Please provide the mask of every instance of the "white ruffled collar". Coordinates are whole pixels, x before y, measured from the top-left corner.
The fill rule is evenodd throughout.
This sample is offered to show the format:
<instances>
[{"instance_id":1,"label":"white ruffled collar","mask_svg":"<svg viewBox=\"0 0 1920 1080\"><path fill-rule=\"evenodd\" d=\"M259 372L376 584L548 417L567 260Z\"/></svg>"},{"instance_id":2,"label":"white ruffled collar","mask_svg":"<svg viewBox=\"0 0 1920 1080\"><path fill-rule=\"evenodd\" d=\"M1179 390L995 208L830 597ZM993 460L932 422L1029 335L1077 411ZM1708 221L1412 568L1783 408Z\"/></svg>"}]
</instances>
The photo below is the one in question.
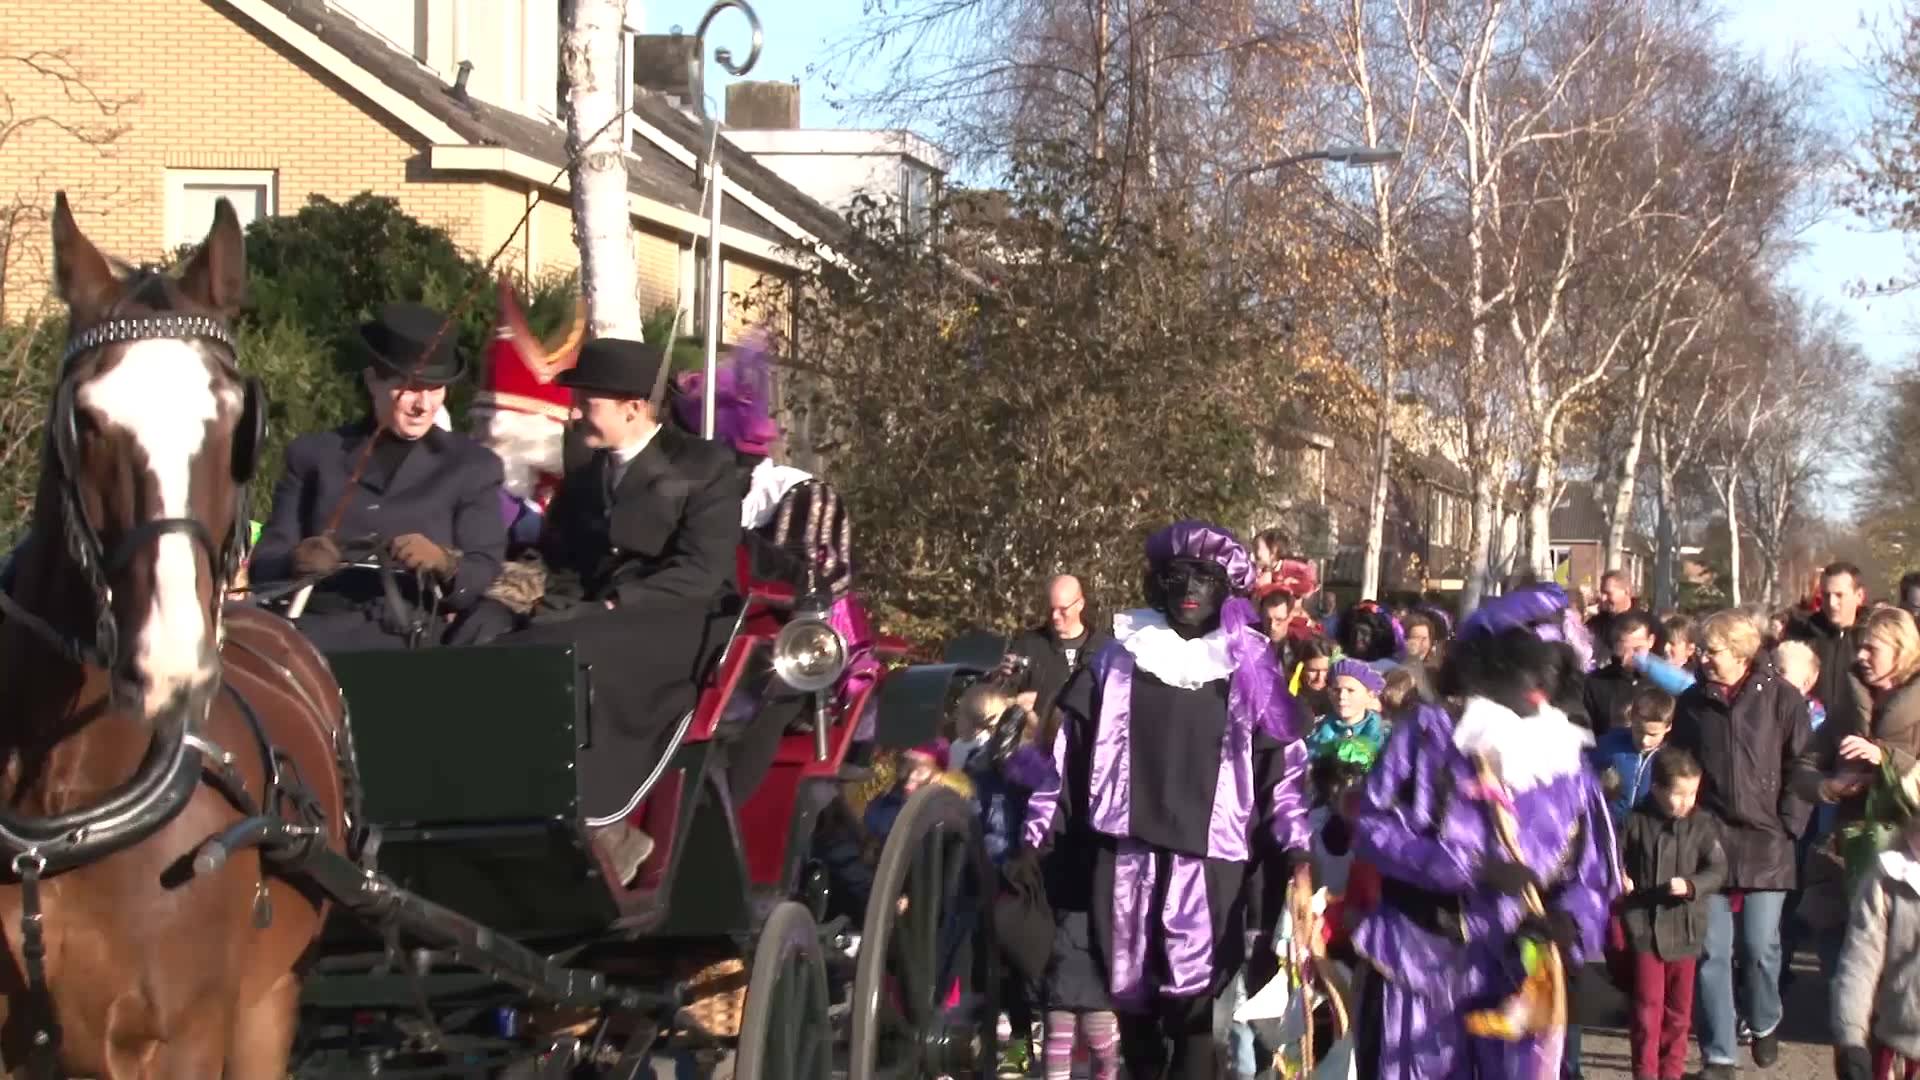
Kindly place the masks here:
<instances>
[{"instance_id":1,"label":"white ruffled collar","mask_svg":"<svg viewBox=\"0 0 1920 1080\"><path fill-rule=\"evenodd\" d=\"M1170 628L1164 615L1151 609L1134 609L1117 613L1113 618L1113 637L1132 657L1136 666L1168 685L1183 689L1196 689L1231 675L1235 669L1231 646L1234 634L1245 630L1223 627L1199 638L1185 639Z\"/></svg>"},{"instance_id":2,"label":"white ruffled collar","mask_svg":"<svg viewBox=\"0 0 1920 1080\"><path fill-rule=\"evenodd\" d=\"M1563 711L1543 704L1534 715L1525 717L1484 697L1471 697L1454 726L1454 744L1461 752L1486 757L1495 774L1511 792L1522 792L1580 772L1586 768L1586 752L1594 743L1592 732L1570 721Z\"/></svg>"}]
</instances>

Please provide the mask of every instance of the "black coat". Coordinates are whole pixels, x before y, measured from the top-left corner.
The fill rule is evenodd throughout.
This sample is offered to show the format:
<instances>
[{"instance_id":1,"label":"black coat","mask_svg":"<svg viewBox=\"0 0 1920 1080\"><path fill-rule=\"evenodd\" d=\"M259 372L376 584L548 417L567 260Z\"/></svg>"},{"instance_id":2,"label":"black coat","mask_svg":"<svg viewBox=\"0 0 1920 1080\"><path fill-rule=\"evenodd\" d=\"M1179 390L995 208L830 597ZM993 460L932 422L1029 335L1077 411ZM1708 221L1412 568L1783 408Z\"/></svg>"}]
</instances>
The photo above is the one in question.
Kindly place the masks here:
<instances>
[{"instance_id":1,"label":"black coat","mask_svg":"<svg viewBox=\"0 0 1920 1080\"><path fill-rule=\"evenodd\" d=\"M498 644L569 644L588 669L592 687L592 747L579 758L578 775L585 817L604 818L631 813L635 791L660 756L676 720L695 704L700 681L724 648L733 620L722 602L735 591L737 545L740 541L741 484L730 453L718 445L664 426L630 463L610 499L606 487L606 455L597 455L569 472L549 509L541 549L548 571L546 594L530 628L498 639Z\"/></svg>"},{"instance_id":2,"label":"black coat","mask_svg":"<svg viewBox=\"0 0 1920 1080\"><path fill-rule=\"evenodd\" d=\"M459 554L458 567L441 601L446 607L462 612L480 600L498 573L506 549L507 533L500 495L504 467L496 454L467 437L435 428L417 441L390 478L371 468L353 485L335 537L344 547L371 535L384 541L415 532ZM275 489L272 512L252 556L248 575L258 584L292 579L291 551L303 539L320 534L348 487L353 470L374 427L366 420L331 431L297 437L285 452L285 472ZM370 607L379 603L377 588L342 580L336 587L354 591L358 602Z\"/></svg>"},{"instance_id":3,"label":"black coat","mask_svg":"<svg viewBox=\"0 0 1920 1080\"><path fill-rule=\"evenodd\" d=\"M1699 805L1720 819L1728 861L1727 887L1748 890L1790 890L1797 886L1794 840L1806 827L1812 808L1788 783L1796 760L1812 737L1807 701L1781 677L1764 654L1755 657L1751 670L1729 705L1720 686L1701 680L1680 697L1669 742L1692 751L1705 771Z\"/></svg>"},{"instance_id":4,"label":"black coat","mask_svg":"<svg viewBox=\"0 0 1920 1080\"><path fill-rule=\"evenodd\" d=\"M1711 814L1697 811L1682 819L1672 818L1650 798L1632 811L1621 834L1623 872L1635 888L1624 900L1622 916L1628 947L1636 953L1653 953L1665 961L1700 955L1707 928L1706 898L1722 889L1727 875L1727 858L1721 840L1721 826ZM1668 885L1674 877L1688 879L1693 893L1686 898L1672 896Z\"/></svg>"},{"instance_id":5,"label":"black coat","mask_svg":"<svg viewBox=\"0 0 1920 1080\"><path fill-rule=\"evenodd\" d=\"M1813 694L1826 708L1828 719L1822 729L1831 726L1842 734L1861 733L1871 728L1872 696L1855 674L1862 622L1858 621L1844 630L1834 626L1825 613L1821 612L1806 618L1790 621L1785 638L1805 642L1816 655L1821 664Z\"/></svg>"},{"instance_id":6,"label":"black coat","mask_svg":"<svg viewBox=\"0 0 1920 1080\"><path fill-rule=\"evenodd\" d=\"M1586 676L1583 693L1583 701L1591 728L1598 734L1626 726L1626 713L1634 695L1643 683L1640 675L1614 661Z\"/></svg>"},{"instance_id":7,"label":"black coat","mask_svg":"<svg viewBox=\"0 0 1920 1080\"><path fill-rule=\"evenodd\" d=\"M1017 690L1031 690L1036 693L1036 711L1043 716L1049 715L1060 695L1074 674L1084 667L1089 658L1111 639L1111 632L1097 628L1090 615L1083 623L1087 633L1070 663L1064 649L1049 626L1032 629L1017 636L1009 646L1009 652L1030 658L1030 665Z\"/></svg>"},{"instance_id":8,"label":"black coat","mask_svg":"<svg viewBox=\"0 0 1920 1080\"><path fill-rule=\"evenodd\" d=\"M671 606L705 609L734 589L742 494L732 456L723 447L665 425L629 464L610 502L605 486L607 454L598 455L567 475L548 510L541 551L548 570L545 605L562 609L583 601L613 600L619 608Z\"/></svg>"}]
</instances>

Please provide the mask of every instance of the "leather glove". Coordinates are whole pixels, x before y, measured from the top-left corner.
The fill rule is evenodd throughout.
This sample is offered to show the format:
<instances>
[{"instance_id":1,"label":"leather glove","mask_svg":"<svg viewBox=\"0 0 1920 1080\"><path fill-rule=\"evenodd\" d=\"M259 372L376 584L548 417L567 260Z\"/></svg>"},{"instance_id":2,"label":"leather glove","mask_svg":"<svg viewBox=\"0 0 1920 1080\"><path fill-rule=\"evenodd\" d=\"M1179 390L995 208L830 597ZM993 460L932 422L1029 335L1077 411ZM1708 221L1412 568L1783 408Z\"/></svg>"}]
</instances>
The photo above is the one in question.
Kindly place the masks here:
<instances>
[{"instance_id":1,"label":"leather glove","mask_svg":"<svg viewBox=\"0 0 1920 1080\"><path fill-rule=\"evenodd\" d=\"M1517 897L1523 895L1526 887L1531 886L1537 891L1543 891L1541 881L1531 869L1520 863L1503 860L1488 861L1480 870L1476 878L1476 885L1493 890L1503 895Z\"/></svg>"},{"instance_id":2,"label":"leather glove","mask_svg":"<svg viewBox=\"0 0 1920 1080\"><path fill-rule=\"evenodd\" d=\"M342 561L341 551L332 539L323 535L303 539L293 549L290 557L293 571L298 577L318 576L327 574L339 567Z\"/></svg>"},{"instance_id":3,"label":"leather glove","mask_svg":"<svg viewBox=\"0 0 1920 1080\"><path fill-rule=\"evenodd\" d=\"M1549 909L1545 916L1529 916L1522 921L1518 929L1519 933L1543 942L1551 942L1557 946L1563 957L1570 957L1579 937L1578 928L1569 914L1558 909Z\"/></svg>"},{"instance_id":4,"label":"leather glove","mask_svg":"<svg viewBox=\"0 0 1920 1080\"><path fill-rule=\"evenodd\" d=\"M409 533L393 539L390 544L390 553L393 558L409 569L418 572L430 573L443 580L451 578L456 570L456 558L451 552L419 533Z\"/></svg>"},{"instance_id":5,"label":"leather glove","mask_svg":"<svg viewBox=\"0 0 1920 1080\"><path fill-rule=\"evenodd\" d=\"M1834 1051L1834 1067L1837 1080L1872 1080L1873 1070L1872 1054L1866 1047L1850 1046L1848 1047L1836 1047Z\"/></svg>"},{"instance_id":6,"label":"leather glove","mask_svg":"<svg viewBox=\"0 0 1920 1080\"><path fill-rule=\"evenodd\" d=\"M1031 714L1025 709L1017 705L1008 707L999 717L990 732L985 748L986 761L995 769L999 769L1018 748Z\"/></svg>"}]
</instances>

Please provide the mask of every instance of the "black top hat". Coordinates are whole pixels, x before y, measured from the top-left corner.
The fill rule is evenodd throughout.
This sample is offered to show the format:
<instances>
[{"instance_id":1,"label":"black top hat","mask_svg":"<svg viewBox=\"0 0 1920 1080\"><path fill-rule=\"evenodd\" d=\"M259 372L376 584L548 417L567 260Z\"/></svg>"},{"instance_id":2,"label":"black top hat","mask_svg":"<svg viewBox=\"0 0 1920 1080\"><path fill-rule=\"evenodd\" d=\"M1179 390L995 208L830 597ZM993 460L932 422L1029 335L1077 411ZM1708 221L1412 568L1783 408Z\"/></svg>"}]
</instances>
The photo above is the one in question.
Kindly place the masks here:
<instances>
[{"instance_id":1,"label":"black top hat","mask_svg":"<svg viewBox=\"0 0 1920 1080\"><path fill-rule=\"evenodd\" d=\"M558 375L556 382L573 389L626 398L651 398L658 372L665 359L664 349L659 346L621 338L596 338L583 344L574 366Z\"/></svg>"},{"instance_id":2,"label":"black top hat","mask_svg":"<svg viewBox=\"0 0 1920 1080\"><path fill-rule=\"evenodd\" d=\"M427 386L443 386L459 378L466 366L455 348L457 326L448 326L444 315L421 304L396 302L382 306L376 318L358 326L359 338L369 354L366 358L371 365L388 375L406 378L412 383ZM433 343L431 354L426 351L429 343Z\"/></svg>"}]
</instances>

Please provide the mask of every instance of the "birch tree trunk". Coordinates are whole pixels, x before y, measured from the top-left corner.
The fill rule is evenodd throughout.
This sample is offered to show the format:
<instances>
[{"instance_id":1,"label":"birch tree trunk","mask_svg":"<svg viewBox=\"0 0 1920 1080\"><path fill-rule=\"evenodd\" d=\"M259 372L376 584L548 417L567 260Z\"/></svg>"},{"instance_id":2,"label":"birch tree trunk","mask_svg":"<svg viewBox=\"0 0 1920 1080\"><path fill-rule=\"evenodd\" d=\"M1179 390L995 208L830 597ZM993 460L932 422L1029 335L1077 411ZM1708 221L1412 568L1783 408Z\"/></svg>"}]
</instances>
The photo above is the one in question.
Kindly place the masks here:
<instances>
[{"instance_id":1,"label":"birch tree trunk","mask_svg":"<svg viewBox=\"0 0 1920 1080\"><path fill-rule=\"evenodd\" d=\"M1389 495L1393 447L1392 430L1395 376L1400 347L1398 299L1399 285L1390 174L1385 166L1375 169L1370 177L1374 211L1375 249L1374 281L1379 303L1379 375L1377 391L1373 468L1361 586L1362 599L1375 600L1380 596L1384 551L1384 522ZM1381 123L1374 97L1362 8L1357 2L1353 9L1353 54L1357 85L1362 99L1363 126L1368 146L1381 144Z\"/></svg>"},{"instance_id":2,"label":"birch tree trunk","mask_svg":"<svg viewBox=\"0 0 1920 1080\"><path fill-rule=\"evenodd\" d=\"M1616 467L1614 478L1614 498L1609 523L1604 565L1607 570L1624 569L1624 550L1631 517L1636 484L1651 404L1650 385L1653 363L1644 361L1638 366L1633 399L1633 415L1626 447Z\"/></svg>"},{"instance_id":3,"label":"birch tree trunk","mask_svg":"<svg viewBox=\"0 0 1920 1080\"><path fill-rule=\"evenodd\" d=\"M1676 607L1677 591L1675 580L1677 539L1673 510L1675 485L1665 438L1655 437L1657 484L1657 534L1654 574L1655 611L1666 611Z\"/></svg>"},{"instance_id":4,"label":"birch tree trunk","mask_svg":"<svg viewBox=\"0 0 1920 1080\"><path fill-rule=\"evenodd\" d=\"M591 334L596 337L642 338L637 271L628 206L628 176L624 153L625 124L621 123L625 0L571 0L571 16L565 28L561 55L567 83L569 172L574 208L574 234L580 253L580 272Z\"/></svg>"},{"instance_id":5,"label":"birch tree trunk","mask_svg":"<svg viewBox=\"0 0 1920 1080\"><path fill-rule=\"evenodd\" d=\"M1715 489L1720 495L1726 512L1729 541L1729 596L1731 605L1737 607L1743 603L1743 592L1741 546L1741 538L1737 501L1737 475L1730 465L1721 476L1715 476Z\"/></svg>"}]
</instances>

